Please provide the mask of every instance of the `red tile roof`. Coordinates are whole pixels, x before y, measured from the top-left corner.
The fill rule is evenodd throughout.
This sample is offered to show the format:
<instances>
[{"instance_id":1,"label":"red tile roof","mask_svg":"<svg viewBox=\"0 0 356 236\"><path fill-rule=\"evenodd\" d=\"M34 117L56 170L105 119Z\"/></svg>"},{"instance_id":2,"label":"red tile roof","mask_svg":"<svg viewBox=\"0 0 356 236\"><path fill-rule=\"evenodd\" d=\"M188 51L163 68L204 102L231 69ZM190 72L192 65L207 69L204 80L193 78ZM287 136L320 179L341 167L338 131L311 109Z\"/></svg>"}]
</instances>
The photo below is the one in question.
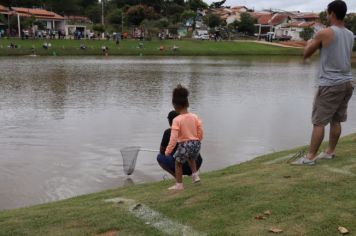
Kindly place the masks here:
<instances>
[{"instance_id":1,"label":"red tile roof","mask_svg":"<svg viewBox=\"0 0 356 236\"><path fill-rule=\"evenodd\" d=\"M21 8L19 7L12 7L12 10L16 13L14 14L18 14L21 16L33 16L38 19L55 20L64 20L64 17L61 16L53 12L42 9Z\"/></svg>"},{"instance_id":2,"label":"red tile roof","mask_svg":"<svg viewBox=\"0 0 356 236\"><path fill-rule=\"evenodd\" d=\"M269 24L274 26L284 23L289 17L289 16L285 14L277 13L278 14L274 14L270 21L268 22Z\"/></svg>"},{"instance_id":3,"label":"red tile roof","mask_svg":"<svg viewBox=\"0 0 356 236\"><path fill-rule=\"evenodd\" d=\"M316 13L299 13L301 14L296 14L298 15L291 17L294 19L318 19L319 17L320 16Z\"/></svg>"},{"instance_id":4,"label":"red tile roof","mask_svg":"<svg viewBox=\"0 0 356 236\"><path fill-rule=\"evenodd\" d=\"M269 12L254 12L250 13L251 16L257 20L258 24L264 25L268 25L270 20L272 19L273 15L273 13Z\"/></svg>"},{"instance_id":5,"label":"red tile roof","mask_svg":"<svg viewBox=\"0 0 356 236\"><path fill-rule=\"evenodd\" d=\"M284 23L290 18L289 14L283 13L262 12L253 12L249 14L254 18L257 19L258 24L265 25L269 25L274 26L279 25Z\"/></svg>"},{"instance_id":6,"label":"red tile roof","mask_svg":"<svg viewBox=\"0 0 356 236\"><path fill-rule=\"evenodd\" d=\"M0 5L0 13L3 14L8 14L9 13L9 9L7 7Z\"/></svg>"}]
</instances>

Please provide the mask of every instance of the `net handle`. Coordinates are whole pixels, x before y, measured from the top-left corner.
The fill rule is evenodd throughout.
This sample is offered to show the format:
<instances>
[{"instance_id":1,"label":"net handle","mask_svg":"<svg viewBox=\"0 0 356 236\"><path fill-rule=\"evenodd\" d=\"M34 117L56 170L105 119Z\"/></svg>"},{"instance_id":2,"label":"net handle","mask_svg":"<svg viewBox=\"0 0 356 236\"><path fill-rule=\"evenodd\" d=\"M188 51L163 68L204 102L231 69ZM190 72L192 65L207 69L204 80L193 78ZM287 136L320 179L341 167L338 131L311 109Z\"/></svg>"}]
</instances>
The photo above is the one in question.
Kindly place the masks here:
<instances>
[{"instance_id":1,"label":"net handle","mask_svg":"<svg viewBox=\"0 0 356 236\"><path fill-rule=\"evenodd\" d=\"M140 148L139 151L153 152L159 152L159 150L150 149Z\"/></svg>"}]
</instances>

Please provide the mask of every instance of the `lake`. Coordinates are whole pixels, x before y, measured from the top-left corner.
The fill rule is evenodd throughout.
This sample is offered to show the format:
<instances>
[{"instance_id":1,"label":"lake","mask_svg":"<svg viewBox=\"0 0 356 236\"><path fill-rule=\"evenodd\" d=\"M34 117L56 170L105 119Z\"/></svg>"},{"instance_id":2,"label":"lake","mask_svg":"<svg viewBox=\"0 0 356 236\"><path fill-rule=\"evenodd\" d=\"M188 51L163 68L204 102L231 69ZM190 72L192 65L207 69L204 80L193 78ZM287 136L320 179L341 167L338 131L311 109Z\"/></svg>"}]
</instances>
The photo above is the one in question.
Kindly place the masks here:
<instances>
[{"instance_id":1,"label":"lake","mask_svg":"<svg viewBox=\"0 0 356 236\"><path fill-rule=\"evenodd\" d=\"M120 149L129 146L139 146L150 149L159 149L163 131L168 128L167 115L171 108L171 90L180 82L190 90L190 111L197 113L203 121L205 133L202 149L203 163L202 172L219 169L249 160L260 155L308 144L311 131L311 113L317 70L317 60L304 65L299 57L246 57L132 57L110 58L95 57L79 58L22 57L0 58L0 209L9 209L47 202L121 186L165 179L165 174L156 163L156 153L140 151L134 174L129 178L123 173ZM356 105L354 97L350 103L349 120L344 126L343 135L356 132ZM356 66L352 71L356 75Z\"/></svg>"}]
</instances>

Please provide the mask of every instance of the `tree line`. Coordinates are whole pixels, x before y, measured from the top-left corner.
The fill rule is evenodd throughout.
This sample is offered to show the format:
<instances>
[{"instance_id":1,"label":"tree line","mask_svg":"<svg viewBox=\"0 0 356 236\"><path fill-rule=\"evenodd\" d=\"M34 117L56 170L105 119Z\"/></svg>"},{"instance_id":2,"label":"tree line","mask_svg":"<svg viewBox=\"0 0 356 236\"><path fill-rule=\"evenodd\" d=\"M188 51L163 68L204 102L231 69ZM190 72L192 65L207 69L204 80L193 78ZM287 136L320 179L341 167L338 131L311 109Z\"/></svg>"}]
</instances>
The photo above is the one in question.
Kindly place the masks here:
<instances>
[{"instance_id":1,"label":"tree line","mask_svg":"<svg viewBox=\"0 0 356 236\"><path fill-rule=\"evenodd\" d=\"M148 20L165 18L172 23L180 22L183 11L195 11L200 8L206 8L209 6L202 0L133 0L102 0L104 3L104 10L107 17L106 23L120 23L121 19L121 14L125 14L129 23L135 25L139 25L143 20L148 19ZM100 23L101 21L102 5L100 0L22 0L0 0L0 4L9 7L16 7L43 8L57 13L63 15L80 15L89 17L93 23Z\"/></svg>"}]
</instances>

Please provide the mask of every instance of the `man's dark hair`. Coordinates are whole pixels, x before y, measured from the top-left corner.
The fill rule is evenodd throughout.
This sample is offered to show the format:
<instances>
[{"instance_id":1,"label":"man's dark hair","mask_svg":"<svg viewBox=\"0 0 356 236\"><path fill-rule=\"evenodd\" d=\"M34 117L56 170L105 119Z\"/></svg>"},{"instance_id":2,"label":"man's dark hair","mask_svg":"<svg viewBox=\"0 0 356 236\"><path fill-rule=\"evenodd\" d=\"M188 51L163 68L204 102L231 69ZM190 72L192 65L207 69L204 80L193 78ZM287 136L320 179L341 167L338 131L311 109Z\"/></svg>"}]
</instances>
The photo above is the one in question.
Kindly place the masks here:
<instances>
[{"instance_id":1,"label":"man's dark hair","mask_svg":"<svg viewBox=\"0 0 356 236\"><path fill-rule=\"evenodd\" d=\"M173 120L173 119L179 115L179 113L177 113L177 112L173 110L174 111L169 112L168 117L167 116L170 126L172 126Z\"/></svg>"},{"instance_id":2,"label":"man's dark hair","mask_svg":"<svg viewBox=\"0 0 356 236\"><path fill-rule=\"evenodd\" d=\"M188 100L189 92L186 88L179 84L173 91L172 102L172 104L176 107L182 108L186 108L189 107L189 102Z\"/></svg>"},{"instance_id":3,"label":"man's dark hair","mask_svg":"<svg viewBox=\"0 0 356 236\"><path fill-rule=\"evenodd\" d=\"M329 4L327 9L328 13L329 14L334 13L337 19L340 20L344 20L345 17L347 12L347 6L345 2L341 0L336 0L330 3Z\"/></svg>"}]
</instances>

